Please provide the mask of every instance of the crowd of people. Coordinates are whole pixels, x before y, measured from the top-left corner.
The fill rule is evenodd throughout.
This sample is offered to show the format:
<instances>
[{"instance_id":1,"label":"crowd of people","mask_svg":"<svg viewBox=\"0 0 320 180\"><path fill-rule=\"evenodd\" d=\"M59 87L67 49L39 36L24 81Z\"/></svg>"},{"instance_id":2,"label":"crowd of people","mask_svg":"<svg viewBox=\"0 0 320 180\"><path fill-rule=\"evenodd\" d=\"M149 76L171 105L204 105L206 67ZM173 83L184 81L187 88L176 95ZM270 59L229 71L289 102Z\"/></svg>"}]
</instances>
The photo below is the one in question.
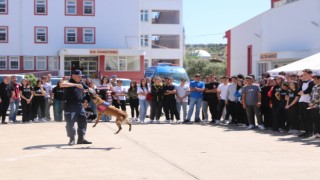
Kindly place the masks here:
<instances>
[{"instance_id":1,"label":"crowd of people","mask_svg":"<svg viewBox=\"0 0 320 180\"><path fill-rule=\"evenodd\" d=\"M116 74L110 77L102 76L100 84L96 84L89 78L80 79L84 85L95 90L102 99L120 109L127 112L125 103L129 102L131 113L131 120L141 123L160 123L160 117L164 114L165 122L202 123L219 124L223 121L229 124L243 126L249 129L259 128L263 130L267 128L276 131L292 133L305 138L320 137L320 121L319 117L320 91L320 75L313 75L311 69L304 69L302 75L281 73L277 76L273 77L266 73L262 74L262 78L257 82L254 75L243 76L241 74L229 77L225 76L218 78L213 74L201 78L201 74L196 74L191 82L187 83L185 79L181 79L181 83L174 86L172 77L164 77L142 78L140 82L132 81L129 89L123 88L121 80L118 80ZM65 90L61 85L62 81L58 82L56 87L52 88L50 81L51 75L47 74L37 81L37 85L33 87L28 79L23 79L20 85L14 76L6 77L0 85L0 104L2 123L5 124L6 112L10 105L9 122L16 122L17 110L21 102L22 110L22 123L45 121L51 121L49 108L53 104L54 121L62 121L66 102ZM83 99L81 103L87 111L86 116L87 120L96 120L96 106L91 100L87 91L83 91ZM101 121L111 121L111 116L102 116Z\"/></svg>"}]
</instances>

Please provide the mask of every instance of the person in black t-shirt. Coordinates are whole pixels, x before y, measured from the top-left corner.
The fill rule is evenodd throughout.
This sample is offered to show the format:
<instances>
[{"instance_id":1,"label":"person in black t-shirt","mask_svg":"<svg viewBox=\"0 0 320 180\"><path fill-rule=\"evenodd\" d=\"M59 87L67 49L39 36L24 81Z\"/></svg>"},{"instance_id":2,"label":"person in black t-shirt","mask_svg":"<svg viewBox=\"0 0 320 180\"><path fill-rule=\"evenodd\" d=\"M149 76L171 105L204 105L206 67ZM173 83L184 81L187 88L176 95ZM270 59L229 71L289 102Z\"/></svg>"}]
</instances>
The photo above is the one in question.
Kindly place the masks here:
<instances>
[{"instance_id":1,"label":"person in black t-shirt","mask_svg":"<svg viewBox=\"0 0 320 180\"><path fill-rule=\"evenodd\" d=\"M32 106L33 92L33 88L31 85L29 80L28 79L24 79L21 81L20 92L21 101L22 111L22 122L25 123L29 122L33 119L32 114Z\"/></svg>"},{"instance_id":2,"label":"person in black t-shirt","mask_svg":"<svg viewBox=\"0 0 320 180\"><path fill-rule=\"evenodd\" d=\"M298 93L298 83L297 81L294 81L290 82L290 88L288 91L288 96L286 105L285 109L287 110L287 119L289 131L289 133L294 134L298 134L299 132L299 110L298 103L300 96Z\"/></svg>"},{"instance_id":3,"label":"person in black t-shirt","mask_svg":"<svg viewBox=\"0 0 320 180\"><path fill-rule=\"evenodd\" d=\"M2 118L2 124L7 124L7 122L5 122L5 120L7 112L10 102L14 101L13 100L14 88L12 84L10 82L10 76L5 76L2 83L0 83L0 115Z\"/></svg>"},{"instance_id":4,"label":"person in black t-shirt","mask_svg":"<svg viewBox=\"0 0 320 180\"><path fill-rule=\"evenodd\" d=\"M177 111L176 104L175 93L176 95L176 90L174 85L172 85L173 79L174 78L169 77L167 81L166 87L165 85L164 88L164 97L163 108L165 113L166 121L169 122L174 120L174 116L175 116L177 121L180 120L180 117Z\"/></svg>"},{"instance_id":5,"label":"person in black t-shirt","mask_svg":"<svg viewBox=\"0 0 320 180\"><path fill-rule=\"evenodd\" d=\"M33 117L34 122L42 121L45 122L45 98L46 92L44 88L42 86L42 81L38 79L37 84L34 88L33 95L34 97L32 102L33 110ZM40 109L40 116L39 116L37 120L37 118L39 107Z\"/></svg>"},{"instance_id":6,"label":"person in black t-shirt","mask_svg":"<svg viewBox=\"0 0 320 180\"><path fill-rule=\"evenodd\" d=\"M215 81L215 76L213 75L209 75L209 83L205 85L205 89L204 92L206 93L206 97L208 102L209 109L211 114L211 119L210 123L215 123L215 119L216 121L218 118L218 104L219 100L217 94L217 89L219 85L219 82Z\"/></svg>"},{"instance_id":7,"label":"person in black t-shirt","mask_svg":"<svg viewBox=\"0 0 320 180\"><path fill-rule=\"evenodd\" d=\"M56 87L53 88L52 94L54 98L53 99L53 106L54 116L54 120L60 122L62 121L63 102L64 94L63 90L60 85L61 83L61 81L59 81L56 86Z\"/></svg>"}]
</instances>

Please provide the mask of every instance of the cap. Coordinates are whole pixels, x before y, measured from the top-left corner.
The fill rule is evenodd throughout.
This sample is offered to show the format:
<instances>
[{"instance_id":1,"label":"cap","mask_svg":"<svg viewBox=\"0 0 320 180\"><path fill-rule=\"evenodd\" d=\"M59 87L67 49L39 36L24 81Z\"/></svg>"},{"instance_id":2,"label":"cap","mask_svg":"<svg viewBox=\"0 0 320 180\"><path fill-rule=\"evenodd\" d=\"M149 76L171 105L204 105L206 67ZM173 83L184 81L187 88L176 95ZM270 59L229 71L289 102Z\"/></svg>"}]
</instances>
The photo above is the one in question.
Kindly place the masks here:
<instances>
[{"instance_id":1,"label":"cap","mask_svg":"<svg viewBox=\"0 0 320 180\"><path fill-rule=\"evenodd\" d=\"M117 78L117 76L116 75L112 75L111 78Z\"/></svg>"},{"instance_id":2,"label":"cap","mask_svg":"<svg viewBox=\"0 0 320 180\"><path fill-rule=\"evenodd\" d=\"M72 73L72 75L84 76L81 71L82 70L74 70Z\"/></svg>"}]
</instances>

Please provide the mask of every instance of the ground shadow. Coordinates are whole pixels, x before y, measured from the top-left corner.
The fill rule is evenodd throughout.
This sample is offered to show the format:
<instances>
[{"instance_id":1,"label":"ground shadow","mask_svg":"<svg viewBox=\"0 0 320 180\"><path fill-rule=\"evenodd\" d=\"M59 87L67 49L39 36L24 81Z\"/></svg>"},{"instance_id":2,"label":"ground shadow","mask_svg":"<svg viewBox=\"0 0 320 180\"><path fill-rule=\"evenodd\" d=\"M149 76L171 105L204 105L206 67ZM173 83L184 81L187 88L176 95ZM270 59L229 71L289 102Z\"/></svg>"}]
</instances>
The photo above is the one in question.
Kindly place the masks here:
<instances>
[{"instance_id":1,"label":"ground shadow","mask_svg":"<svg viewBox=\"0 0 320 180\"><path fill-rule=\"evenodd\" d=\"M102 148L90 146L84 147L79 147L82 145L75 145L71 146L67 144L45 144L47 145L43 145L29 146L22 149L25 150L30 150L49 149L53 148L65 150L71 149L80 150L97 150L108 151L116 149L122 149L120 148L110 147Z\"/></svg>"}]
</instances>

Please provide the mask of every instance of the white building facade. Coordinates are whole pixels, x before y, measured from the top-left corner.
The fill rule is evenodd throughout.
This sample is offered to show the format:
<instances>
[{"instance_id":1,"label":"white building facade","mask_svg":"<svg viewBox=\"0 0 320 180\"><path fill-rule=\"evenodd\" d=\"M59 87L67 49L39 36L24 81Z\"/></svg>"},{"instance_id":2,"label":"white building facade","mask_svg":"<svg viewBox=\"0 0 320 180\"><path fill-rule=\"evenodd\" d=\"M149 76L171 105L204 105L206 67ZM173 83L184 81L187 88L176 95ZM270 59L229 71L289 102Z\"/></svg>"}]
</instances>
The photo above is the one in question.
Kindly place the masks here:
<instances>
[{"instance_id":1,"label":"white building facade","mask_svg":"<svg viewBox=\"0 0 320 180\"><path fill-rule=\"evenodd\" d=\"M320 52L320 1L312 0L271 0L272 8L269 10L237 26L226 32L226 37L228 38L227 57L227 71L228 75L233 75L241 73L245 75L250 74L254 74L258 77L263 73L267 71L290 63L304 58Z\"/></svg>"},{"instance_id":2,"label":"white building facade","mask_svg":"<svg viewBox=\"0 0 320 180\"><path fill-rule=\"evenodd\" d=\"M59 76L70 75L71 71L78 68L82 69L87 76L93 78L98 78L104 75L109 75L116 74L120 77L132 78L138 80L143 76L145 65L151 65L151 60L156 59L179 59L178 63L182 63L182 46L180 43L183 32L166 24L152 24L150 19L146 23L142 18L144 10L148 10L149 18L155 9L169 12L173 9L179 12L179 18L181 18L182 8L182 0L166 0L160 3L156 0L48 0L0 0L0 69L2 73L27 73L50 72ZM151 37L155 35L161 38L173 35L179 42L177 46L170 51L166 48L152 48L152 44ZM149 35L148 44L143 44L141 40L142 35ZM181 19L179 19L179 25L171 25L182 27ZM150 58L145 63L145 57Z\"/></svg>"}]
</instances>

